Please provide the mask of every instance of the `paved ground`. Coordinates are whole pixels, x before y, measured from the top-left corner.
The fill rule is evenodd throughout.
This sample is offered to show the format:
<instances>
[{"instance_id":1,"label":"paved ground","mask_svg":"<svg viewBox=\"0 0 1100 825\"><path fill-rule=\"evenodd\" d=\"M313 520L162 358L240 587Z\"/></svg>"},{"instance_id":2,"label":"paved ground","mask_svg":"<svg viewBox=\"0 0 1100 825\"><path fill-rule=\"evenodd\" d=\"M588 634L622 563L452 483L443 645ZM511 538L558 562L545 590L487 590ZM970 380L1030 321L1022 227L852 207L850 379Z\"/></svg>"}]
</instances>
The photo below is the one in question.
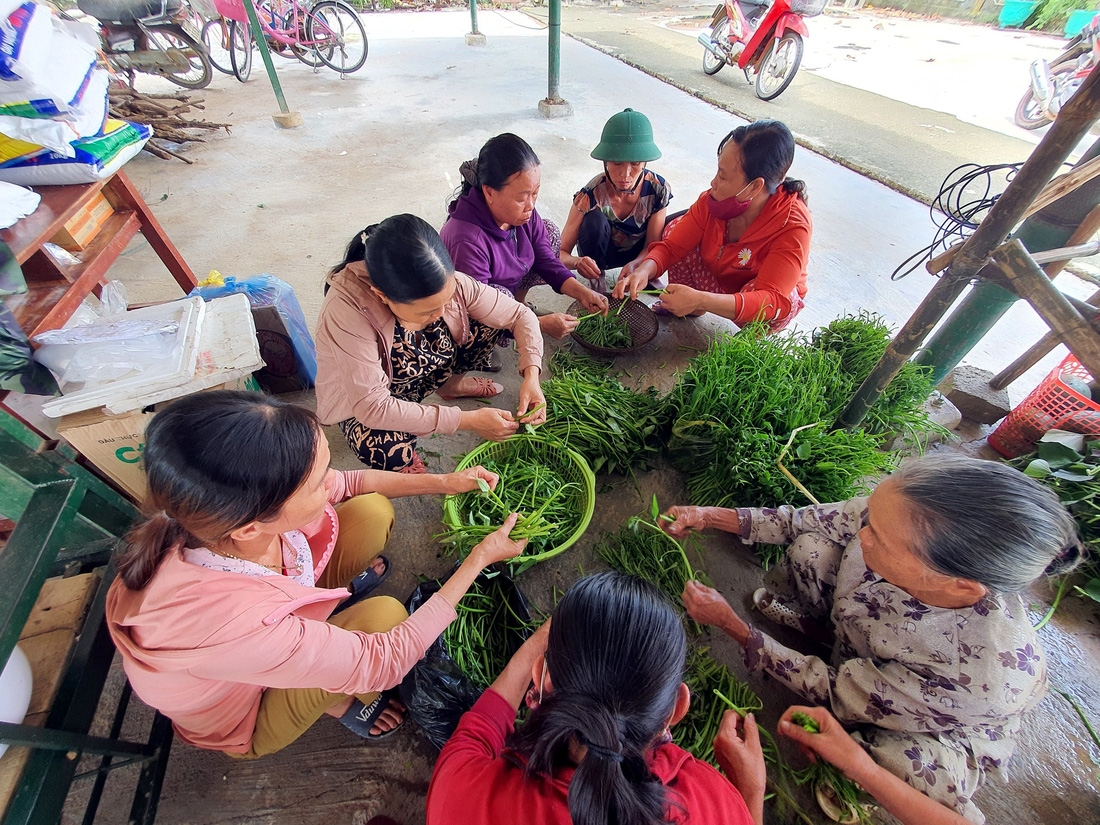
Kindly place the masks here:
<instances>
[{"instance_id":1,"label":"paved ground","mask_svg":"<svg viewBox=\"0 0 1100 825\"><path fill-rule=\"evenodd\" d=\"M1038 57L1052 58L1062 50L1065 41L1054 36L952 21L912 19L885 11L833 12L807 20L809 31L802 66L790 87L772 102L759 101L742 71L726 67L710 78L701 69L702 46L694 39L707 27L714 4L680 0L665 4L648 0L610 8L582 0L563 9L563 31L576 38L714 104L749 119L774 118L785 122L805 146L928 203L933 199L947 173L962 163L988 164L1024 161L1041 135L1017 128L1011 118L1028 82L1028 65ZM544 20L545 8L531 12Z\"/></svg>"},{"instance_id":2,"label":"paved ground","mask_svg":"<svg viewBox=\"0 0 1100 825\"><path fill-rule=\"evenodd\" d=\"M545 93L545 34L522 14L482 13L480 22L490 41L484 50L465 47L466 17L460 13L366 15L372 50L365 70L345 80L298 65L278 64L287 97L307 122L300 131L277 131L271 121L275 98L261 79L242 85L222 75L204 94L209 119L234 123L233 133L187 149L195 166L140 156L126 170L197 273L217 268L229 276L273 272L294 285L311 325L317 316L324 271L338 260L347 239L365 225L397 212L412 211L439 225L461 161L474 155L486 137L513 130L530 141L544 162L540 212L561 219L576 188L598 168L587 155L608 115L641 100L656 125L665 155L659 164L684 206L708 185L717 140L740 121L723 111L570 39L562 43L563 91L577 109L574 117L550 122L539 117L535 104ZM407 824L420 821L433 752L411 729L379 748L368 748L330 720L322 720L295 745L260 762L244 763L177 744L169 765L159 822L212 824L359 823L382 811ZM929 227L926 207L809 151L799 150L793 173L809 182L815 225L809 303L798 324L807 330L851 309L875 309L899 324L931 286L929 276L915 275L896 284L885 277L896 262L927 242ZM1096 752L1066 702L1050 697L1028 721L1011 785L992 784L980 797L993 823L1034 822L1068 825L1100 821L1100 802L1094 791ZM552 588L575 579L578 565L594 570L592 544L602 529L616 529L654 493L668 505L684 498L679 474L662 467L639 477L637 488L619 481L602 497L592 527L573 550L526 573L523 586L538 605L548 607ZM1100 717L1100 650L1095 617L1072 601L1043 632L1055 676L1079 697L1093 718ZM396 568L384 591L404 598L419 574L438 575L450 567L431 539L441 514L437 500L398 501L398 528L389 548ZM699 319L665 322L653 347L628 366L640 380L667 390L687 356L677 345L702 345L713 326ZM729 541L711 538L703 567L721 588L740 604L759 583L759 567ZM135 302L175 297L156 258L137 242L111 273L125 281ZM1006 326L973 355L974 362L998 370L1043 331L1031 311L1017 307ZM476 439L464 435L424 440L431 469L448 470ZM773 684L752 680L769 705L763 719L769 725L792 698ZM351 469L357 465L331 427L335 467ZM513 363L506 361L504 406L515 403L517 384L507 378ZM717 640L716 654L744 673L731 648ZM120 800L108 806L106 822L126 821ZM554 307L554 296L534 293L534 300ZM112 787L130 780L121 770ZM1021 381L1021 393L1038 378Z\"/></svg>"}]
</instances>

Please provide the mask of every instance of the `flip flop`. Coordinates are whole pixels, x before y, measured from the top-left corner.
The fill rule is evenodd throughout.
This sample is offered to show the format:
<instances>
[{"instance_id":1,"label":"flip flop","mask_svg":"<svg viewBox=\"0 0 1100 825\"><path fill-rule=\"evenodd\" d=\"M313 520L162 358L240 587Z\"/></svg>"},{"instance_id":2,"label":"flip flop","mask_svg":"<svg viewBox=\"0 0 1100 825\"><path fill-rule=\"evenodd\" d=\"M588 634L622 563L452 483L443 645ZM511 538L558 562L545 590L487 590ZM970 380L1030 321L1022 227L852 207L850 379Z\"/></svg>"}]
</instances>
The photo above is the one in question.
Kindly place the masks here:
<instances>
[{"instance_id":1,"label":"flip flop","mask_svg":"<svg viewBox=\"0 0 1100 825\"><path fill-rule=\"evenodd\" d=\"M472 398L490 398L503 393L503 386L489 379L480 377L469 376L475 383L475 388L472 392L468 392L455 395L445 395L439 394L440 398L445 401L451 401L461 398L469 397Z\"/></svg>"},{"instance_id":2,"label":"flip flop","mask_svg":"<svg viewBox=\"0 0 1100 825\"><path fill-rule=\"evenodd\" d=\"M350 595L338 605L331 615L335 615L339 613L364 599L384 582L391 572L391 564L386 556L379 554L378 558L384 562L384 568L381 574L373 569L373 564L357 576L349 583Z\"/></svg>"},{"instance_id":3,"label":"flip flop","mask_svg":"<svg viewBox=\"0 0 1100 825\"><path fill-rule=\"evenodd\" d=\"M389 706L391 701L397 698L396 690L383 691L370 705L364 705L359 699L354 699L351 706L339 719L340 723L361 737L371 742L376 742L392 736L404 723L405 717L393 728L380 734L370 734L371 728Z\"/></svg>"}]
</instances>

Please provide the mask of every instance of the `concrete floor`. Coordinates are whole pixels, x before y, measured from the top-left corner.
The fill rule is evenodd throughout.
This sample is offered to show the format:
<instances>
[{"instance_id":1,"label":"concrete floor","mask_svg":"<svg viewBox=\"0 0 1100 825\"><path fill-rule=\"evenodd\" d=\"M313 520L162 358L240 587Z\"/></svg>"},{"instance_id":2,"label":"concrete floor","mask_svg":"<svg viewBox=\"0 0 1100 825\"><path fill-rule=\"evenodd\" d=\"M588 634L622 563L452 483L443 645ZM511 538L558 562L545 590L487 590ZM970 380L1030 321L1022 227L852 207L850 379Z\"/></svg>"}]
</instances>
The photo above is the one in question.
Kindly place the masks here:
<instances>
[{"instance_id":1,"label":"concrete floor","mask_svg":"<svg viewBox=\"0 0 1100 825\"><path fill-rule=\"evenodd\" d=\"M278 62L286 98L305 118L304 128L282 132L273 126L274 97L262 78L243 85L223 75L204 93L208 119L233 123L233 133L187 148L193 167L141 155L125 168L197 274L215 267L228 276L273 272L294 285L310 324L317 318L324 271L339 260L346 241L363 226L397 212L412 211L439 226L461 161L473 156L486 138L506 130L520 133L542 158L541 214L561 220L574 190L599 169L588 155L607 116L629 105L648 113L665 156L653 166L669 179L677 197L673 206L685 209L711 179L716 143L738 121L730 115L568 38L562 41L562 94L576 107L574 117L548 121L535 108L545 91L545 33L528 16L483 11L478 19L489 40L485 49L463 45L469 19L460 12L366 15L371 52L365 69L341 81L334 73ZM382 811L407 824L420 821L433 752L411 729L379 748L365 746L331 720L323 720L290 749L258 762L243 763L176 743L161 799L160 823L360 823ZM930 285L929 275L916 274L896 284L885 277L897 262L928 242L931 233L926 207L803 149L791 173L808 181L815 224L808 306L798 321L804 331L847 311L873 308L897 324L907 318ZM978 797L992 822L1080 823L1100 821L1095 760L1100 759L1068 704L1053 696L1027 722L1011 784L992 784ZM591 547L602 529L616 529L656 492L663 506L684 500L681 478L661 467L638 477L638 486L613 478L587 534L571 551L526 573L521 585L538 606L548 608L553 586L564 587L583 570L596 569ZM1100 653L1095 616L1072 598L1043 633L1054 678L1076 695L1092 718L1100 718ZM420 574L439 575L450 566L430 537L438 530L439 501L427 498L397 502L399 524L389 552L396 569L383 591L404 599ZM677 345L701 346L712 326L705 321L665 321L655 345L628 365L639 381L667 389L688 356ZM703 568L740 605L759 582L760 570L750 556L725 537L710 537ZM1018 307L970 359L978 365L997 370L1045 331L1030 309ZM175 298L171 283L148 248L137 241L111 273L127 285L134 302ZM422 439L431 470L446 471L477 441L474 435ZM764 722L771 725L792 697L768 682L752 681L767 703ZM126 821L121 794L131 780L124 769L111 783L120 802L106 806L103 822ZM329 435L337 468L357 467L334 427ZM1018 399L1058 360L1056 355L1013 388ZM714 652L741 674L744 670L725 639L715 639ZM565 304L546 290L531 299L550 308ZM515 404L518 382L510 381L500 403ZM1090 287L1067 280L1063 287L1087 295ZM295 399L312 405L311 393Z\"/></svg>"}]
</instances>

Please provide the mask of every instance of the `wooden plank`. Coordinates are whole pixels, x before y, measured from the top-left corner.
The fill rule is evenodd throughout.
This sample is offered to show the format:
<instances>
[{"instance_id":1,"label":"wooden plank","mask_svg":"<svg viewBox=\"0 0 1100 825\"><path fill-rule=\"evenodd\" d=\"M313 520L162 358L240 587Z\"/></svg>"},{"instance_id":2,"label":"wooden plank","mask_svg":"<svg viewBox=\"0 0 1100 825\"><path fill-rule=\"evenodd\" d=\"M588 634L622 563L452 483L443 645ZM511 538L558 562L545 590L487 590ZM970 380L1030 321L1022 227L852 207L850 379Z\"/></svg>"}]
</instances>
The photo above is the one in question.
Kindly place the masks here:
<instances>
[{"instance_id":1,"label":"wooden plank","mask_svg":"<svg viewBox=\"0 0 1100 825\"><path fill-rule=\"evenodd\" d=\"M1100 174L1100 156L1087 162L1067 173L1055 178L1048 183L1024 213L1022 220L1026 219L1037 212L1075 190L1085 183Z\"/></svg>"},{"instance_id":2,"label":"wooden plank","mask_svg":"<svg viewBox=\"0 0 1100 825\"><path fill-rule=\"evenodd\" d=\"M138 192L124 172L119 171L111 179L107 187L109 194L108 198L117 209L123 204L137 212L141 222L141 232L185 293L190 292L197 284L196 276L165 232Z\"/></svg>"},{"instance_id":3,"label":"wooden plank","mask_svg":"<svg viewBox=\"0 0 1100 825\"><path fill-rule=\"evenodd\" d=\"M34 189L42 198L41 203L33 213L17 222L14 226L0 231L0 236L11 248L17 262L22 264L36 251L41 244L50 240L60 228L104 187L104 181L68 186L42 186Z\"/></svg>"},{"instance_id":4,"label":"wooden plank","mask_svg":"<svg viewBox=\"0 0 1100 825\"><path fill-rule=\"evenodd\" d=\"M88 607L101 578L96 572L67 577L55 577L47 579L29 616L21 636L20 645L28 638L60 629L67 629L79 634Z\"/></svg>"},{"instance_id":5,"label":"wooden plank","mask_svg":"<svg viewBox=\"0 0 1100 825\"><path fill-rule=\"evenodd\" d=\"M26 655L31 667L33 678L33 685L31 702L27 712L31 714L48 712L56 695L69 654L76 635L73 631L66 629L58 629L19 640L18 645Z\"/></svg>"}]
</instances>

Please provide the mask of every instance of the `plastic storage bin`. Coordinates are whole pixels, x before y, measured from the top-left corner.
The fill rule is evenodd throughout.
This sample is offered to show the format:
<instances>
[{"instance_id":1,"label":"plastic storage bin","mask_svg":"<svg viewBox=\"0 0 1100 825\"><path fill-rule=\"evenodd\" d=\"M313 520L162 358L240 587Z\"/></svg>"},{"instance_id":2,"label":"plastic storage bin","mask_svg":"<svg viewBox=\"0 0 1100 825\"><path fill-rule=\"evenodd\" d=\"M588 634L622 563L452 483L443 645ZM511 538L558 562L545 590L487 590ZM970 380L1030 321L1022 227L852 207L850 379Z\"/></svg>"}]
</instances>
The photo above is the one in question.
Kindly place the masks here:
<instances>
[{"instance_id":1,"label":"plastic storage bin","mask_svg":"<svg viewBox=\"0 0 1100 825\"><path fill-rule=\"evenodd\" d=\"M1091 375L1071 354L1041 382L1022 403L1012 410L988 438L989 445L1004 457L1011 458L1033 451L1042 435L1053 428L1088 434L1100 435L1100 405L1071 388L1065 379L1074 379L1088 383L1093 380Z\"/></svg>"}]
</instances>

